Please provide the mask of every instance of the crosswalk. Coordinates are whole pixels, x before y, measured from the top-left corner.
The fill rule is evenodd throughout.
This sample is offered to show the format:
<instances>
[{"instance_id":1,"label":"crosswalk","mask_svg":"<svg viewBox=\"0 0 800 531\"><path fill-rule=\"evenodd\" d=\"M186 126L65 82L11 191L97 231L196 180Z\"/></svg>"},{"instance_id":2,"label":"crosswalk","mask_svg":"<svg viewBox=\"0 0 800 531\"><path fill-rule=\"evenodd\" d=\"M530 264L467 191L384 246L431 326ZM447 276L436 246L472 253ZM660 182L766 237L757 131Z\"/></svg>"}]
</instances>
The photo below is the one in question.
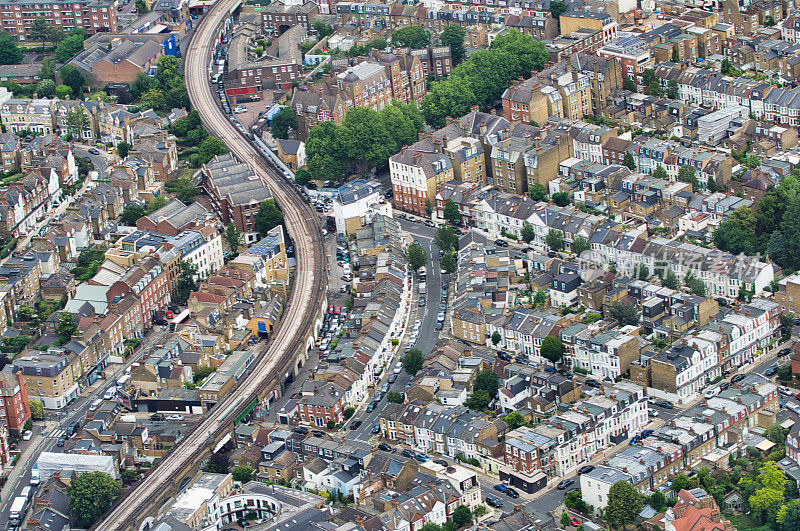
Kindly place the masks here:
<instances>
[{"instance_id":1,"label":"crosswalk","mask_svg":"<svg viewBox=\"0 0 800 531\"><path fill-rule=\"evenodd\" d=\"M52 431L48 436L48 437L57 438L61 437L63 435L67 432L63 429L59 429L57 428Z\"/></svg>"}]
</instances>

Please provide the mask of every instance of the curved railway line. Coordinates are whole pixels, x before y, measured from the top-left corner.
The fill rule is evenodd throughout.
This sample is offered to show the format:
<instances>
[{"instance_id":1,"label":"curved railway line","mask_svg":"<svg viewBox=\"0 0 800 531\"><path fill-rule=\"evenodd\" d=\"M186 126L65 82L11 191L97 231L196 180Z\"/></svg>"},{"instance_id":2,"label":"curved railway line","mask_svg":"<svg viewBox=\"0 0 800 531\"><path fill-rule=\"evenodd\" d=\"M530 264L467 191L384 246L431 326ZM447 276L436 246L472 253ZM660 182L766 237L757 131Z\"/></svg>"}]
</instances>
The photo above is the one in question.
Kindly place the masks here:
<instances>
[{"instance_id":1,"label":"curved railway line","mask_svg":"<svg viewBox=\"0 0 800 531\"><path fill-rule=\"evenodd\" d=\"M218 106L209 83L208 72L214 40L221 22L241 0L219 0L202 19L194 34L186 54L185 79L192 105L200 114L204 127L223 140L238 159L250 163L259 177L266 183L283 211L286 229L294 242L297 267L290 297L283 316L269 341L257 345L256 359L248 374L235 391L223 399L200 421L194 426L181 443L162 460L135 489L117 503L93 528L112 531L137 529L146 518L152 516L173 496L182 479L194 475L204 459L210 455L216 441L230 429L237 414L243 411L254 398L263 396L296 372L298 356L305 356L311 331L325 304L327 281L325 263L326 257L317 215L301 198L291 183L268 163L246 137L237 130Z\"/></svg>"}]
</instances>

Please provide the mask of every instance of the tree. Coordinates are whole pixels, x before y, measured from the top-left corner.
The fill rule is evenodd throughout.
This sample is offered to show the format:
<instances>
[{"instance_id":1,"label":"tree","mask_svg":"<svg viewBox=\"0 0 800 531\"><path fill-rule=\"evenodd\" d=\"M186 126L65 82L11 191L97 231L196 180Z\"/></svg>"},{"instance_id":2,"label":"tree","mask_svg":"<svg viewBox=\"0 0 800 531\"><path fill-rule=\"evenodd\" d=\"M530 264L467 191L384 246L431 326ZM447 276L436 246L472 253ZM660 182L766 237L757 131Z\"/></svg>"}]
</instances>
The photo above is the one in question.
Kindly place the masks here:
<instances>
[{"instance_id":1,"label":"tree","mask_svg":"<svg viewBox=\"0 0 800 531\"><path fill-rule=\"evenodd\" d=\"M758 250L759 246L756 231L757 222L756 217L752 210L746 206L739 208L733 212L723 221L720 224L713 234L713 241L716 247L722 250L727 251L735 255L742 253L749 255L755 254Z\"/></svg>"},{"instance_id":2,"label":"tree","mask_svg":"<svg viewBox=\"0 0 800 531\"><path fill-rule=\"evenodd\" d=\"M31 413L32 420L42 420L44 417L44 406L42 401L38 400L30 400L29 405Z\"/></svg>"},{"instance_id":3,"label":"tree","mask_svg":"<svg viewBox=\"0 0 800 531\"><path fill-rule=\"evenodd\" d=\"M345 420L350 420L348 419L352 418L356 411L357 410L353 407L349 407L345 409L344 414Z\"/></svg>"},{"instance_id":4,"label":"tree","mask_svg":"<svg viewBox=\"0 0 800 531\"><path fill-rule=\"evenodd\" d=\"M561 515L560 522L560 524L564 527L571 525L571 519L569 515L566 511L563 511Z\"/></svg>"},{"instance_id":5,"label":"tree","mask_svg":"<svg viewBox=\"0 0 800 531\"><path fill-rule=\"evenodd\" d=\"M45 18L41 16L39 16L32 21L29 32L29 36L30 40L44 42L48 40L53 26L47 22Z\"/></svg>"},{"instance_id":6,"label":"tree","mask_svg":"<svg viewBox=\"0 0 800 531\"><path fill-rule=\"evenodd\" d=\"M167 192L175 195L177 199L186 204L190 204L194 201L194 197L200 193L200 189L189 176L183 175L179 175L165 182L165 188Z\"/></svg>"},{"instance_id":7,"label":"tree","mask_svg":"<svg viewBox=\"0 0 800 531\"><path fill-rule=\"evenodd\" d=\"M163 91L157 88L152 88L140 96L141 106L144 108L152 109L156 111L163 110L166 106L166 98Z\"/></svg>"},{"instance_id":8,"label":"tree","mask_svg":"<svg viewBox=\"0 0 800 531\"><path fill-rule=\"evenodd\" d=\"M37 95L42 98L48 98L54 95L55 91L55 82L50 79L42 79L37 85Z\"/></svg>"},{"instance_id":9,"label":"tree","mask_svg":"<svg viewBox=\"0 0 800 531\"><path fill-rule=\"evenodd\" d=\"M22 52L10 35L6 33L0 33L0 65L6 65L19 64L22 62L23 56Z\"/></svg>"},{"instance_id":10,"label":"tree","mask_svg":"<svg viewBox=\"0 0 800 531\"><path fill-rule=\"evenodd\" d=\"M231 472L233 480L242 483L247 483L252 481L254 471L251 467L247 466L239 466L233 468Z\"/></svg>"},{"instance_id":11,"label":"tree","mask_svg":"<svg viewBox=\"0 0 800 531\"><path fill-rule=\"evenodd\" d=\"M149 9L145 0L135 0L135 7L138 14L141 15L147 14L149 11Z\"/></svg>"},{"instance_id":12,"label":"tree","mask_svg":"<svg viewBox=\"0 0 800 531\"><path fill-rule=\"evenodd\" d=\"M636 163L632 153L626 151L623 157L623 165L627 167L632 171L636 171Z\"/></svg>"},{"instance_id":13,"label":"tree","mask_svg":"<svg viewBox=\"0 0 800 531\"><path fill-rule=\"evenodd\" d=\"M441 531L442 527L439 525L433 522L429 522L425 524L420 528L420 531Z\"/></svg>"},{"instance_id":14,"label":"tree","mask_svg":"<svg viewBox=\"0 0 800 531\"><path fill-rule=\"evenodd\" d=\"M730 75L733 67L729 59L725 58L721 61L720 70L720 72L724 75Z\"/></svg>"},{"instance_id":15,"label":"tree","mask_svg":"<svg viewBox=\"0 0 800 531\"><path fill-rule=\"evenodd\" d=\"M225 230L225 238L229 246L231 253L236 253L243 240L243 234L237 227L234 223L230 223Z\"/></svg>"},{"instance_id":16,"label":"tree","mask_svg":"<svg viewBox=\"0 0 800 531\"><path fill-rule=\"evenodd\" d=\"M684 277L684 283L690 290L693 294L701 297L705 297L706 293L705 285L702 280L695 275L692 271L688 271Z\"/></svg>"},{"instance_id":17,"label":"tree","mask_svg":"<svg viewBox=\"0 0 800 531\"><path fill-rule=\"evenodd\" d=\"M520 236L523 242L529 243L535 239L535 232L533 227L531 223L525 220L521 229Z\"/></svg>"},{"instance_id":18,"label":"tree","mask_svg":"<svg viewBox=\"0 0 800 531\"><path fill-rule=\"evenodd\" d=\"M764 25L766 27L776 26L776 22L773 16L769 15L765 16Z\"/></svg>"},{"instance_id":19,"label":"tree","mask_svg":"<svg viewBox=\"0 0 800 531\"><path fill-rule=\"evenodd\" d=\"M639 321L639 311L634 305L620 301L612 304L610 307L609 313L610 317L618 321L622 325L637 325Z\"/></svg>"},{"instance_id":20,"label":"tree","mask_svg":"<svg viewBox=\"0 0 800 531\"><path fill-rule=\"evenodd\" d=\"M457 225L461 223L461 214L457 205L453 200L448 198L445 202L443 210L443 215L444 219L454 225Z\"/></svg>"},{"instance_id":21,"label":"tree","mask_svg":"<svg viewBox=\"0 0 800 531\"><path fill-rule=\"evenodd\" d=\"M560 207L564 207L570 204L570 195L566 192L557 192L552 195L552 199L555 204Z\"/></svg>"},{"instance_id":22,"label":"tree","mask_svg":"<svg viewBox=\"0 0 800 531\"><path fill-rule=\"evenodd\" d=\"M298 185L302 186L306 186L309 182L313 180L313 178L309 171L304 168L299 168L295 173L295 181Z\"/></svg>"},{"instance_id":23,"label":"tree","mask_svg":"<svg viewBox=\"0 0 800 531\"><path fill-rule=\"evenodd\" d=\"M667 502L666 497L663 492L657 490L649 497L649 503L652 508L658 513L663 512L667 507Z\"/></svg>"},{"instance_id":24,"label":"tree","mask_svg":"<svg viewBox=\"0 0 800 531\"><path fill-rule=\"evenodd\" d=\"M664 286L670 289L677 290L680 286L679 281L676 274L671 269L667 269L663 282Z\"/></svg>"},{"instance_id":25,"label":"tree","mask_svg":"<svg viewBox=\"0 0 800 531\"><path fill-rule=\"evenodd\" d=\"M632 92L637 92L637 87L633 79L623 74L623 90L626 90Z\"/></svg>"},{"instance_id":26,"label":"tree","mask_svg":"<svg viewBox=\"0 0 800 531\"><path fill-rule=\"evenodd\" d=\"M566 348L560 338L553 336L546 336L542 341L540 349L541 356L553 363L554 365L562 359Z\"/></svg>"},{"instance_id":27,"label":"tree","mask_svg":"<svg viewBox=\"0 0 800 531\"><path fill-rule=\"evenodd\" d=\"M650 277L650 273L649 269L646 265L642 264L638 264L638 265L635 269L636 275L634 276L640 280L648 280Z\"/></svg>"},{"instance_id":28,"label":"tree","mask_svg":"<svg viewBox=\"0 0 800 531\"><path fill-rule=\"evenodd\" d=\"M623 526L634 521L643 505L641 497L632 484L625 481L618 481L610 488L608 496L608 502L603 514L603 520L610 525L615 528Z\"/></svg>"},{"instance_id":29,"label":"tree","mask_svg":"<svg viewBox=\"0 0 800 531\"><path fill-rule=\"evenodd\" d=\"M678 180L684 182L692 184L692 190L696 192L702 189L696 176L695 167L688 165L684 165L679 169L678 174Z\"/></svg>"},{"instance_id":30,"label":"tree","mask_svg":"<svg viewBox=\"0 0 800 531\"><path fill-rule=\"evenodd\" d=\"M679 85L677 79L672 79L668 81L668 85L666 94L668 99L679 99Z\"/></svg>"},{"instance_id":31,"label":"tree","mask_svg":"<svg viewBox=\"0 0 800 531\"><path fill-rule=\"evenodd\" d=\"M651 68L644 71L642 75L642 80L646 87L645 92L646 94L654 96L660 96L663 94L663 90L660 84L660 80L656 75L654 69Z\"/></svg>"},{"instance_id":32,"label":"tree","mask_svg":"<svg viewBox=\"0 0 800 531\"><path fill-rule=\"evenodd\" d=\"M131 86L131 93L133 97L138 98L143 94L154 88L158 88L158 81L154 78L142 72L138 72ZM184 119L182 117L179 121ZM183 136L185 136L185 131Z\"/></svg>"},{"instance_id":33,"label":"tree","mask_svg":"<svg viewBox=\"0 0 800 531\"><path fill-rule=\"evenodd\" d=\"M429 32L420 26L408 26L392 32L391 39L392 45L396 47L409 47L413 49L419 49L427 47L431 41Z\"/></svg>"},{"instance_id":34,"label":"tree","mask_svg":"<svg viewBox=\"0 0 800 531\"><path fill-rule=\"evenodd\" d=\"M546 201L548 196L546 187L540 183L535 183L529 190L528 194L531 199L535 201Z\"/></svg>"},{"instance_id":35,"label":"tree","mask_svg":"<svg viewBox=\"0 0 800 531\"><path fill-rule=\"evenodd\" d=\"M667 173L665 168L661 165L657 165L652 174L653 178L658 179L665 180L669 180L669 177Z\"/></svg>"},{"instance_id":36,"label":"tree","mask_svg":"<svg viewBox=\"0 0 800 531\"><path fill-rule=\"evenodd\" d=\"M409 266L412 271L416 271L421 267L428 263L428 257L427 252L423 249L421 245L415 242L408 246L406 250L406 258Z\"/></svg>"},{"instance_id":37,"label":"tree","mask_svg":"<svg viewBox=\"0 0 800 531\"><path fill-rule=\"evenodd\" d=\"M579 235L573 239L572 246L573 253L579 256L584 252L590 249L591 245L586 237Z\"/></svg>"},{"instance_id":38,"label":"tree","mask_svg":"<svg viewBox=\"0 0 800 531\"><path fill-rule=\"evenodd\" d=\"M780 226L780 231L785 242L785 261L790 264L796 264L800 259L800 197L794 197L789 203L784 213Z\"/></svg>"},{"instance_id":39,"label":"tree","mask_svg":"<svg viewBox=\"0 0 800 531\"><path fill-rule=\"evenodd\" d=\"M42 59L41 66L39 73L39 76L41 80L47 79L55 81L55 61L51 56L47 56Z\"/></svg>"},{"instance_id":40,"label":"tree","mask_svg":"<svg viewBox=\"0 0 800 531\"><path fill-rule=\"evenodd\" d=\"M792 499L780 510L779 515L778 522L782 524L783 528L787 530L794 529L800 529L800 500L796 499Z\"/></svg>"},{"instance_id":41,"label":"tree","mask_svg":"<svg viewBox=\"0 0 800 531\"><path fill-rule=\"evenodd\" d=\"M146 215L145 207L137 204L131 203L125 207L119 219L120 224L128 226L136 226L136 221Z\"/></svg>"},{"instance_id":42,"label":"tree","mask_svg":"<svg viewBox=\"0 0 800 531\"><path fill-rule=\"evenodd\" d=\"M786 433L782 427L778 423L774 423L766 429L765 434L766 438L772 442L776 444L784 444L786 439Z\"/></svg>"},{"instance_id":43,"label":"tree","mask_svg":"<svg viewBox=\"0 0 800 531\"><path fill-rule=\"evenodd\" d=\"M677 62L680 60L679 57L679 51L677 45L673 45L672 50L671 57L671 61L673 62Z\"/></svg>"},{"instance_id":44,"label":"tree","mask_svg":"<svg viewBox=\"0 0 800 531\"><path fill-rule=\"evenodd\" d=\"M443 272L447 274L451 274L455 272L457 268L457 257L455 251L451 250L443 255L440 261L440 266Z\"/></svg>"},{"instance_id":45,"label":"tree","mask_svg":"<svg viewBox=\"0 0 800 531\"><path fill-rule=\"evenodd\" d=\"M386 397L388 402L393 403L397 403L402 404L404 401L403 395L400 393L395 391L391 391L389 392L388 392Z\"/></svg>"},{"instance_id":46,"label":"tree","mask_svg":"<svg viewBox=\"0 0 800 531\"><path fill-rule=\"evenodd\" d=\"M475 379L473 386L473 392L481 390L485 391L491 400L496 396L499 386L499 379L496 373L491 370L484 370L479 372Z\"/></svg>"},{"instance_id":47,"label":"tree","mask_svg":"<svg viewBox=\"0 0 800 531\"><path fill-rule=\"evenodd\" d=\"M453 512L452 516L452 520L459 528L467 526L472 523L472 514L469 508L463 505L459 505Z\"/></svg>"},{"instance_id":48,"label":"tree","mask_svg":"<svg viewBox=\"0 0 800 531\"><path fill-rule=\"evenodd\" d=\"M61 84L55 87L55 97L61 99L69 99L72 94L72 90L69 86Z\"/></svg>"},{"instance_id":49,"label":"tree","mask_svg":"<svg viewBox=\"0 0 800 531\"><path fill-rule=\"evenodd\" d=\"M269 231L275 227L284 223L284 218L283 214L278 207L274 199L269 198L260 204L259 210L254 219L254 227L261 237L266 237Z\"/></svg>"},{"instance_id":50,"label":"tree","mask_svg":"<svg viewBox=\"0 0 800 531\"><path fill-rule=\"evenodd\" d=\"M560 230L554 228L550 228L545 238L545 241L550 249L556 251L560 251L563 249L563 245L564 241L563 236Z\"/></svg>"},{"instance_id":51,"label":"tree","mask_svg":"<svg viewBox=\"0 0 800 531\"><path fill-rule=\"evenodd\" d=\"M67 343L73 336L77 329L77 320L74 314L67 312L59 312L57 330L59 337L58 343L62 345Z\"/></svg>"},{"instance_id":52,"label":"tree","mask_svg":"<svg viewBox=\"0 0 800 531\"><path fill-rule=\"evenodd\" d=\"M194 263L183 260L179 263L181 272L176 281L174 291L174 300L181 304L186 304L192 292L197 291L198 287L196 280L198 269Z\"/></svg>"},{"instance_id":53,"label":"tree","mask_svg":"<svg viewBox=\"0 0 800 531\"><path fill-rule=\"evenodd\" d=\"M495 330L492 334L491 337L491 341L493 345L493 346L497 346L502 340L502 336L499 332Z\"/></svg>"},{"instance_id":54,"label":"tree","mask_svg":"<svg viewBox=\"0 0 800 531\"><path fill-rule=\"evenodd\" d=\"M292 107L288 106L283 106L277 114L272 119L271 133L274 138L279 139L289 139L289 128L296 132L298 129L298 121L296 113Z\"/></svg>"},{"instance_id":55,"label":"tree","mask_svg":"<svg viewBox=\"0 0 800 531\"><path fill-rule=\"evenodd\" d=\"M4 353L19 353L27 346L31 338L25 335L20 335L13 337L2 337L2 345L0 345L0 350Z\"/></svg>"},{"instance_id":56,"label":"tree","mask_svg":"<svg viewBox=\"0 0 800 531\"><path fill-rule=\"evenodd\" d=\"M66 128L69 134L70 134L74 137L78 138L82 137L83 133L89 129L91 125L88 117L82 107L75 106L67 113L66 120Z\"/></svg>"},{"instance_id":57,"label":"tree","mask_svg":"<svg viewBox=\"0 0 800 531\"><path fill-rule=\"evenodd\" d=\"M59 70L59 74L64 84L70 87L73 96L79 99L82 95L85 84L85 79L75 66L70 64L67 64Z\"/></svg>"},{"instance_id":58,"label":"tree","mask_svg":"<svg viewBox=\"0 0 800 531\"><path fill-rule=\"evenodd\" d=\"M560 15L567 11L567 5L562 1L560 0L550 1L550 12L554 19L559 20Z\"/></svg>"},{"instance_id":59,"label":"tree","mask_svg":"<svg viewBox=\"0 0 800 531\"><path fill-rule=\"evenodd\" d=\"M334 28L323 22L318 20L314 22L313 27L317 34L320 39L331 35L335 32Z\"/></svg>"},{"instance_id":60,"label":"tree","mask_svg":"<svg viewBox=\"0 0 800 531\"><path fill-rule=\"evenodd\" d=\"M426 122L436 128L443 127L445 123L445 118L449 116L462 116L469 112L470 107L478 102L469 85L453 78L451 78L431 83L428 93L421 103L421 110ZM311 130L316 130L319 126Z\"/></svg>"},{"instance_id":61,"label":"tree","mask_svg":"<svg viewBox=\"0 0 800 531\"><path fill-rule=\"evenodd\" d=\"M511 430L518 428L524 425L526 421L524 417L520 413L516 411L511 411L503 418L504 422L508 425Z\"/></svg>"},{"instance_id":62,"label":"tree","mask_svg":"<svg viewBox=\"0 0 800 531\"><path fill-rule=\"evenodd\" d=\"M193 372L193 379L194 383L199 383L203 381L207 377L212 374L216 371L216 367L206 366L200 366L195 370Z\"/></svg>"},{"instance_id":63,"label":"tree","mask_svg":"<svg viewBox=\"0 0 800 531\"><path fill-rule=\"evenodd\" d=\"M79 35L72 35L65 38L57 47L54 54L54 60L58 63L65 63L69 61L84 49L84 38Z\"/></svg>"},{"instance_id":64,"label":"tree","mask_svg":"<svg viewBox=\"0 0 800 531\"><path fill-rule=\"evenodd\" d=\"M120 159L125 159L131 148L131 147L128 143L124 142L119 142L116 147L117 151L118 156L119 155Z\"/></svg>"},{"instance_id":65,"label":"tree","mask_svg":"<svg viewBox=\"0 0 800 531\"><path fill-rule=\"evenodd\" d=\"M706 183L706 187L709 192L713 193L717 191L717 186L715 180L713 176L709 176Z\"/></svg>"},{"instance_id":66,"label":"tree","mask_svg":"<svg viewBox=\"0 0 800 531\"><path fill-rule=\"evenodd\" d=\"M458 65L462 60L465 54L464 43L465 29L459 25L452 24L445 27L439 36L440 44L450 46L451 56L453 65Z\"/></svg>"},{"instance_id":67,"label":"tree","mask_svg":"<svg viewBox=\"0 0 800 531\"><path fill-rule=\"evenodd\" d=\"M545 44L529 35L526 35L515 29L512 29L497 37L492 43L490 50L504 51L512 55L518 62L515 72L515 77L509 81L509 83L520 76L527 78L530 77L532 71L541 71L549 61L549 54Z\"/></svg>"},{"instance_id":68,"label":"tree","mask_svg":"<svg viewBox=\"0 0 800 531\"><path fill-rule=\"evenodd\" d=\"M455 233L452 227L445 225L438 228L434 238L434 244L440 249L445 252L448 252L453 249L458 245L458 237Z\"/></svg>"},{"instance_id":69,"label":"tree","mask_svg":"<svg viewBox=\"0 0 800 531\"><path fill-rule=\"evenodd\" d=\"M224 154L229 151L223 141L216 137L210 135L205 138L198 148L198 153L201 163L205 164L212 160L215 156Z\"/></svg>"},{"instance_id":70,"label":"tree","mask_svg":"<svg viewBox=\"0 0 800 531\"><path fill-rule=\"evenodd\" d=\"M78 526L87 529L105 513L120 498L121 486L111 475L103 472L96 471L83 473L72 479L71 483L67 490L70 511Z\"/></svg>"},{"instance_id":71,"label":"tree","mask_svg":"<svg viewBox=\"0 0 800 531\"><path fill-rule=\"evenodd\" d=\"M405 355L402 360L403 369L409 374L413 376L422 368L425 358L422 352L418 349L412 347Z\"/></svg>"}]
</instances>

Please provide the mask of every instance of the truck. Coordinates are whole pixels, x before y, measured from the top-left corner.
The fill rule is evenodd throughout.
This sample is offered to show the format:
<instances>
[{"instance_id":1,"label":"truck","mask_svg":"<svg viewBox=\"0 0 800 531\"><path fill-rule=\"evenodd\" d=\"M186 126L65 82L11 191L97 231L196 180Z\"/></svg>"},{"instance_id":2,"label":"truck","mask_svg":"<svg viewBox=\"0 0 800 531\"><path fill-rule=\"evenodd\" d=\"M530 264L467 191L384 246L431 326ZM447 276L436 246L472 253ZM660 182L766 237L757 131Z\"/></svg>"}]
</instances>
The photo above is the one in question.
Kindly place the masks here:
<instances>
[{"instance_id":1,"label":"truck","mask_svg":"<svg viewBox=\"0 0 800 531\"><path fill-rule=\"evenodd\" d=\"M9 522L13 525L18 525L21 523L25 516L28 504L28 499L24 496L17 496L13 501L10 509L9 516Z\"/></svg>"}]
</instances>

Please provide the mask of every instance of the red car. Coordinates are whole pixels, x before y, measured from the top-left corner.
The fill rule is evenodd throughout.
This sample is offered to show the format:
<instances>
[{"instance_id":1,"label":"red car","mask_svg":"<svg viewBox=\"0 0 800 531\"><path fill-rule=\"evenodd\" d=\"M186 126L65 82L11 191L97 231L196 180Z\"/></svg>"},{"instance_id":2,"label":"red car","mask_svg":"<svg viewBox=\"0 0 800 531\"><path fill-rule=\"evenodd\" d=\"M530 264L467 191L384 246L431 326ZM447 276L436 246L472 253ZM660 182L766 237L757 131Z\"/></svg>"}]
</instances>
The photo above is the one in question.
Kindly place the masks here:
<instances>
[{"instance_id":1,"label":"red car","mask_svg":"<svg viewBox=\"0 0 800 531\"><path fill-rule=\"evenodd\" d=\"M327 314L333 314L334 312L334 307L333 305L329 305Z\"/></svg>"},{"instance_id":2,"label":"red car","mask_svg":"<svg viewBox=\"0 0 800 531\"><path fill-rule=\"evenodd\" d=\"M166 313L166 318L171 319L175 316L174 315L172 311L168 310Z\"/></svg>"},{"instance_id":3,"label":"red car","mask_svg":"<svg viewBox=\"0 0 800 531\"><path fill-rule=\"evenodd\" d=\"M337 315L341 314L341 307L335 307L334 313Z\"/></svg>"},{"instance_id":4,"label":"red car","mask_svg":"<svg viewBox=\"0 0 800 531\"><path fill-rule=\"evenodd\" d=\"M581 525L581 523L578 519L574 517L570 517L570 521L572 526L575 527L577 527Z\"/></svg>"}]
</instances>

